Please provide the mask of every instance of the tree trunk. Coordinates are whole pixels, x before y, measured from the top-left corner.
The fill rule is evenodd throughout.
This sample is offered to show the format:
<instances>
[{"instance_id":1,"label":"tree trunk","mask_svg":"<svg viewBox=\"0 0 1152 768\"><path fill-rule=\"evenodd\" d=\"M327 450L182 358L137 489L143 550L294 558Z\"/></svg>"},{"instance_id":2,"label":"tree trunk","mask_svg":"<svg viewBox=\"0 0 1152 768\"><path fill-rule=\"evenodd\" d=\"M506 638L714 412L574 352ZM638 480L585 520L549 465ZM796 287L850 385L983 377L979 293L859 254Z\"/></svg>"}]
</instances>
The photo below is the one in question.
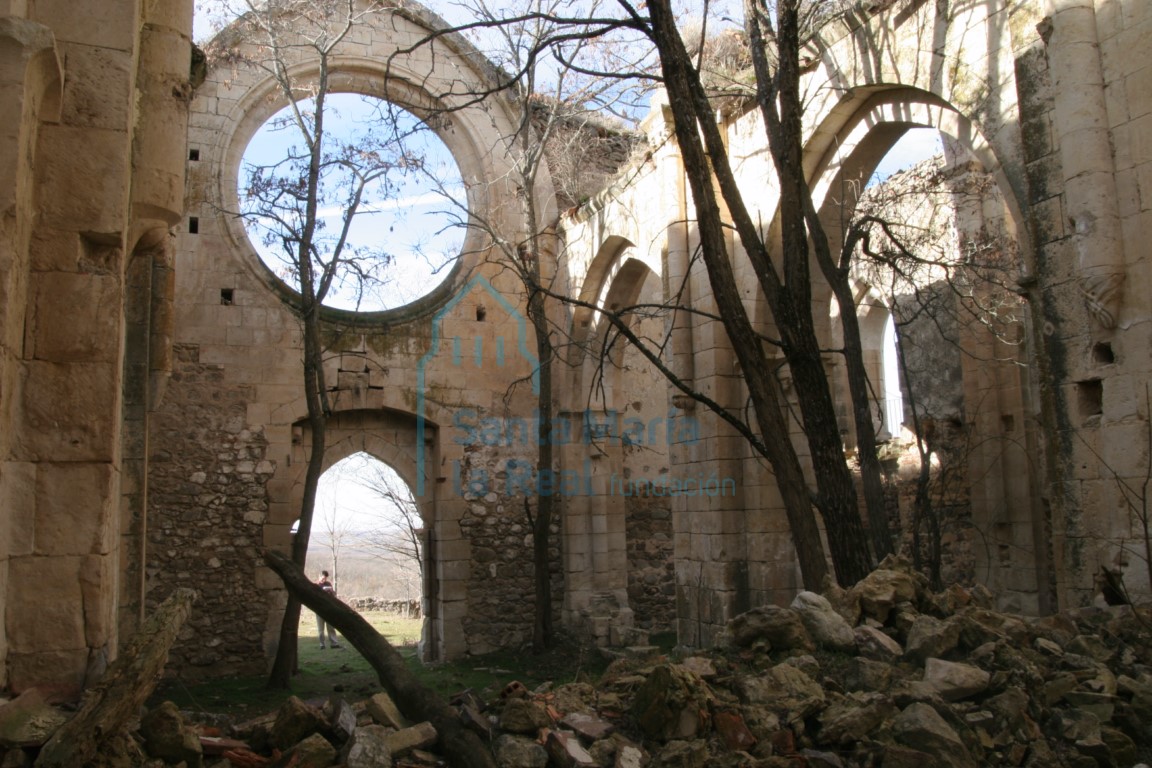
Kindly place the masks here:
<instances>
[{"instance_id":1,"label":"tree trunk","mask_svg":"<svg viewBox=\"0 0 1152 768\"><path fill-rule=\"evenodd\" d=\"M45 745L35 763L35 768L73 768L84 765L94 758L103 740L123 732L155 688L167 661L169 651L180 629L191 613L191 608L198 595L191 589L177 589L145 622L97 684L86 690L81 710L59 729Z\"/></svg>"},{"instance_id":2,"label":"tree trunk","mask_svg":"<svg viewBox=\"0 0 1152 768\"><path fill-rule=\"evenodd\" d=\"M868 379L864 364L859 322L846 273L829 275L826 269L825 274L831 284L839 306L844 340L844 354L856 431L857 451L873 547L878 560L893 552L891 532L888 524L885 494L877 448L877 439L872 413Z\"/></svg>"},{"instance_id":3,"label":"tree trunk","mask_svg":"<svg viewBox=\"0 0 1152 768\"><path fill-rule=\"evenodd\" d=\"M323 471L326 446L327 407L323 363L323 345L321 337L321 303L324 296L323 275L319 289L315 282L312 248L318 220L318 200L324 141L324 101L328 91L328 58L322 54L319 62L318 83L315 97L314 135L308 172L305 214L296 260L301 296L300 316L302 324L304 389L310 433L310 447L299 520L291 548L293 562L303 569L306 563L318 485ZM300 611L299 602L290 595L282 621L277 652L268 680L269 688L287 689L297 668L298 634Z\"/></svg>"},{"instance_id":4,"label":"tree trunk","mask_svg":"<svg viewBox=\"0 0 1152 768\"><path fill-rule=\"evenodd\" d=\"M783 280L769 278L765 264L756 269L773 311L797 391L805 393L798 399L817 484L817 504L823 515L834 567L840 584L848 587L868 574L872 566L867 536L860 516L854 483L845 457L834 405L813 321L809 236L819 241L824 235L819 222L808 219L812 203L803 165L803 103L800 93L800 53L799 0L780 0L777 4L777 65L773 68L768 62L759 14L767 12L767 3L746 2L752 55L757 77L759 107L764 118L769 147L780 182L780 221ZM748 235L746 226L740 229L743 244L753 252L759 239Z\"/></svg>"},{"instance_id":5,"label":"tree trunk","mask_svg":"<svg viewBox=\"0 0 1152 768\"><path fill-rule=\"evenodd\" d=\"M547 318L545 312L543 293L530 287L528 313L535 332L537 353L539 360L539 395L538 399L539 429L537 464L537 509L532 524L535 609L533 636L533 650L539 654L553 645L551 566L549 555L552 520L554 516L555 494L559 492L553 474L552 424L553 420L552 393L552 349ZM534 278L539 279L539 258L536 257Z\"/></svg>"},{"instance_id":6,"label":"tree trunk","mask_svg":"<svg viewBox=\"0 0 1152 768\"><path fill-rule=\"evenodd\" d=\"M263 556L266 564L279 575L293 598L306 605L337 630L376 670L381 684L394 700L403 715L414 722L430 721L438 733L440 746L451 765L463 768L495 768L495 763L489 750L475 734L465 728L457 712L449 706L434 692L422 684L408 668L404 660L386 640L380 635L355 611L311 582L301 569L281 553L264 549Z\"/></svg>"},{"instance_id":7,"label":"tree trunk","mask_svg":"<svg viewBox=\"0 0 1152 768\"><path fill-rule=\"evenodd\" d=\"M727 235L712 183L712 169L722 158L706 156L699 133L714 131L714 117L694 78L694 70L675 25L675 19L667 0L659 0L649 3L654 39L659 50L669 102L680 109L674 111L674 128L694 202L701 241L701 250L717 306L745 379L765 448L765 455L774 470L796 549L804 585L809 589L821 590L828 568L808 486L790 438L788 424L783 415L781 394L771 366L765 357L761 340L753 328L736 283L727 248Z\"/></svg>"},{"instance_id":8,"label":"tree trunk","mask_svg":"<svg viewBox=\"0 0 1152 768\"><path fill-rule=\"evenodd\" d=\"M327 410L324 402L323 351L319 328L320 323L318 302L313 301L303 310L304 342L304 379L310 431L310 448L301 504L301 512L291 548L292 561L303 570L306 562L319 481L323 472L326 447ZM280 628L278 648L268 680L268 688L288 689L297 667L298 635L300 615L300 603L290 594Z\"/></svg>"}]
</instances>

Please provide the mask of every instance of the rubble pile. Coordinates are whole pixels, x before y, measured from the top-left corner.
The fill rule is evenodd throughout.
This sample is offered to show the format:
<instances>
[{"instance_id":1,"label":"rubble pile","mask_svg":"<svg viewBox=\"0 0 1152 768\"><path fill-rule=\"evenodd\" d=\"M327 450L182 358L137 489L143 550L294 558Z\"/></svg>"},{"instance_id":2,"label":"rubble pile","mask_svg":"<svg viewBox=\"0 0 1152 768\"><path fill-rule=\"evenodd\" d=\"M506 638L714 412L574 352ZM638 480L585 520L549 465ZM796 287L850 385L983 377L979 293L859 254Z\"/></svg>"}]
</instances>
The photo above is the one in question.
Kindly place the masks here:
<instances>
[{"instance_id":1,"label":"rubble pile","mask_svg":"<svg viewBox=\"0 0 1152 768\"><path fill-rule=\"evenodd\" d=\"M667 656L652 648L629 648L596 683L547 684L532 691L513 681L489 700L467 690L452 701L466 726L478 734L500 768L897 768L1015 766L1030 768L1136 768L1152 756L1152 617L1128 606L1077 609L1034 620L992 610L992 597L985 589L954 587L934 595L907 562L892 557L852 589L800 594L789 607L764 606L733 618L719 647L706 651L678 648ZM292 698L277 713L221 731L191 724L171 703L154 708L142 717L139 729L106 753L99 765L201 768L417 768L448 764L437 751L438 735L430 723L408 723L386 693L353 704L337 697L317 706ZM0 768L33 765L35 741L53 728L60 714L32 695L0 708Z\"/></svg>"}]
</instances>

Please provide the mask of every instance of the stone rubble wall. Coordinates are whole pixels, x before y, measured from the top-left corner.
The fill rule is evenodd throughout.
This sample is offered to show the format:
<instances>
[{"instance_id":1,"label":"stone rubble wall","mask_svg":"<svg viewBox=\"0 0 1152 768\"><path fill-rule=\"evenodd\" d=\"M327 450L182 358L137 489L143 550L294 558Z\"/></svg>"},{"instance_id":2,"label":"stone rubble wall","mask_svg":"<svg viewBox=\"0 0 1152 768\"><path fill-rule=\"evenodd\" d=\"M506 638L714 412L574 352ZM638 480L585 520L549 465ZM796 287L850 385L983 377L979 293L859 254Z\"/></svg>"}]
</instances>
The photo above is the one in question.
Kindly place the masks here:
<instances>
[{"instance_id":1,"label":"stone rubble wall","mask_svg":"<svg viewBox=\"0 0 1152 768\"><path fill-rule=\"evenodd\" d=\"M199 363L197 347L182 344L176 348L177 361L163 406L152 420L154 444L151 459L151 508L149 518L149 577L153 587L147 596L150 608L162 602L174 588L189 587L201 593L195 608L172 649L168 667L186 677L258 674L265 672L263 635L268 608L267 594L257 586L256 571L261 562L260 543L268 509L267 483L276 466L267 456L268 442L260 428L249 428L244 415L253 392L250 386L230 385L221 366Z\"/></svg>"},{"instance_id":2,"label":"stone rubble wall","mask_svg":"<svg viewBox=\"0 0 1152 768\"><path fill-rule=\"evenodd\" d=\"M535 599L532 528L524 507L525 496L503 496L491 491L482 495L466 491L463 497L467 507L459 525L472 544L472 557L469 569L470 610L463 623L469 653L476 655L503 649L525 647L532 642ZM561 561L560 521L557 517L549 528L549 577L551 586L553 626L560 626L564 594ZM487 450L466 450L463 463L465 471L484 465L491 469L491 476L499 478L507 472L508 461ZM536 499L529 499L534 517L536 511ZM532 457L522 457L511 461L532 462Z\"/></svg>"},{"instance_id":3,"label":"stone rubble wall","mask_svg":"<svg viewBox=\"0 0 1152 768\"><path fill-rule=\"evenodd\" d=\"M668 497L649 495L637 495L626 499L626 527L628 558L628 597L635 614L636 626L654 633L672 630L675 626L675 595L672 516Z\"/></svg>"},{"instance_id":4,"label":"stone rubble wall","mask_svg":"<svg viewBox=\"0 0 1152 768\"><path fill-rule=\"evenodd\" d=\"M401 598L388 598L376 596L356 597L348 598L346 602L352 607L359 611L382 612L413 619L422 618L420 601Z\"/></svg>"}]
</instances>

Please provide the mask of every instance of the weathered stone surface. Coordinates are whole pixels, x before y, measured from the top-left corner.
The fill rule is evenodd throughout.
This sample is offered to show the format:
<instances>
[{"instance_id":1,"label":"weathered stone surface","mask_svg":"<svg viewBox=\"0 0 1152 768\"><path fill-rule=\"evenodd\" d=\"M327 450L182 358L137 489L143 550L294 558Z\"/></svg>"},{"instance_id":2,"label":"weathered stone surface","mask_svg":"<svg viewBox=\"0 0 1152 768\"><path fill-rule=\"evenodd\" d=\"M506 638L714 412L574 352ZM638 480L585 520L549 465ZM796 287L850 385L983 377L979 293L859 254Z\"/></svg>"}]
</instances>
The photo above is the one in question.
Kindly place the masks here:
<instances>
[{"instance_id":1,"label":"weathered stone surface","mask_svg":"<svg viewBox=\"0 0 1152 768\"><path fill-rule=\"evenodd\" d=\"M751 733L740 714L734 711L721 710L714 713L714 725L715 729L730 750L746 750L754 746L757 741L756 737Z\"/></svg>"},{"instance_id":2,"label":"weathered stone surface","mask_svg":"<svg viewBox=\"0 0 1152 768\"><path fill-rule=\"evenodd\" d=\"M781 661L779 665L792 667L801 671L813 679L819 678L822 672L820 665L816 658L810 654L802 654L798 655L793 655Z\"/></svg>"},{"instance_id":3,"label":"weathered stone surface","mask_svg":"<svg viewBox=\"0 0 1152 768\"><path fill-rule=\"evenodd\" d=\"M328 740L316 733L311 735L290 749L284 752L281 758L270 763L269 768L330 768L337 758L337 751Z\"/></svg>"},{"instance_id":4,"label":"weathered stone surface","mask_svg":"<svg viewBox=\"0 0 1152 768\"><path fill-rule=\"evenodd\" d=\"M960 638L960 626L954 621L943 621L925 614L920 614L914 620L905 640L905 653L908 658L921 662L930 657L941 658L956 648Z\"/></svg>"},{"instance_id":5,"label":"weathered stone surface","mask_svg":"<svg viewBox=\"0 0 1152 768\"><path fill-rule=\"evenodd\" d=\"M1101 724L1099 718L1090 713L1073 710L1060 710L1054 712L1044 727L1053 729L1066 740L1071 742L1084 741L1099 741L1101 734Z\"/></svg>"},{"instance_id":6,"label":"weathered stone surface","mask_svg":"<svg viewBox=\"0 0 1152 768\"><path fill-rule=\"evenodd\" d=\"M734 617L728 624L728 632L733 644L739 647L746 647L759 640L766 640L774 650L787 650L798 648L809 650L813 648L812 642L797 613L789 609L769 605L756 608Z\"/></svg>"},{"instance_id":7,"label":"weathered stone surface","mask_svg":"<svg viewBox=\"0 0 1152 768\"><path fill-rule=\"evenodd\" d=\"M712 660L706 657L700 656L690 656L678 662L691 672L706 680L717 675L716 667Z\"/></svg>"},{"instance_id":8,"label":"weathered stone surface","mask_svg":"<svg viewBox=\"0 0 1152 768\"><path fill-rule=\"evenodd\" d=\"M398 731L389 733L385 739L391 755L400 756L411 750L430 746L435 743L438 737L436 729L428 722L423 722Z\"/></svg>"},{"instance_id":9,"label":"weathered stone surface","mask_svg":"<svg viewBox=\"0 0 1152 768\"><path fill-rule=\"evenodd\" d=\"M465 704L460 709L461 718L468 728L479 735L487 741L491 739L493 724L491 720L471 704Z\"/></svg>"},{"instance_id":10,"label":"weathered stone surface","mask_svg":"<svg viewBox=\"0 0 1152 768\"><path fill-rule=\"evenodd\" d=\"M337 743L341 743L348 739L357 728L357 715L352 706L342 698L334 698L327 703L324 710L331 731L337 739Z\"/></svg>"},{"instance_id":11,"label":"weathered stone surface","mask_svg":"<svg viewBox=\"0 0 1152 768\"><path fill-rule=\"evenodd\" d=\"M886 663L863 657L855 657L850 659L844 670L843 683L845 689L849 691L877 691L885 689L889 686L892 678L892 666Z\"/></svg>"},{"instance_id":12,"label":"weathered stone surface","mask_svg":"<svg viewBox=\"0 0 1152 768\"><path fill-rule=\"evenodd\" d=\"M326 727L326 722L321 712L294 696L290 696L280 708L270 731L270 743L281 750L289 749L311 735L322 731Z\"/></svg>"},{"instance_id":13,"label":"weathered stone surface","mask_svg":"<svg viewBox=\"0 0 1152 768\"><path fill-rule=\"evenodd\" d=\"M818 717L820 724L819 738L820 743L831 746L839 745L850 746L866 739L883 722L896 713L895 705L886 697L880 694L860 694L849 695L833 703L821 712Z\"/></svg>"},{"instance_id":14,"label":"weathered stone surface","mask_svg":"<svg viewBox=\"0 0 1152 768\"><path fill-rule=\"evenodd\" d=\"M340 752L340 761L348 768L390 768L392 761L387 739L388 730L382 725L373 724L357 727Z\"/></svg>"},{"instance_id":15,"label":"weathered stone surface","mask_svg":"<svg viewBox=\"0 0 1152 768\"><path fill-rule=\"evenodd\" d=\"M642 768L646 761L644 752L640 748L630 745L621 745L616 752L613 764L613 768Z\"/></svg>"},{"instance_id":16,"label":"weathered stone surface","mask_svg":"<svg viewBox=\"0 0 1152 768\"><path fill-rule=\"evenodd\" d=\"M890 612L896 603L915 600L916 594L915 581L909 573L901 570L876 569L852 588L859 594L862 613L866 616L874 619L882 624L887 621Z\"/></svg>"},{"instance_id":17,"label":"weathered stone surface","mask_svg":"<svg viewBox=\"0 0 1152 768\"><path fill-rule=\"evenodd\" d=\"M1101 726L1101 739L1107 746L1111 759L1115 761L1117 765L1124 766L1134 765L1137 761L1138 753L1137 745L1131 738L1118 728L1107 726Z\"/></svg>"},{"instance_id":18,"label":"weathered stone surface","mask_svg":"<svg viewBox=\"0 0 1152 768\"><path fill-rule=\"evenodd\" d=\"M56 729L67 720L68 716L48 704L40 689L32 688L0 706L0 747L10 748L43 745Z\"/></svg>"},{"instance_id":19,"label":"weathered stone surface","mask_svg":"<svg viewBox=\"0 0 1152 768\"><path fill-rule=\"evenodd\" d=\"M857 649L861 656L872 659L885 662L893 662L903 654L903 649L898 642L877 628L862 625L855 628L854 633Z\"/></svg>"},{"instance_id":20,"label":"weathered stone surface","mask_svg":"<svg viewBox=\"0 0 1152 768\"><path fill-rule=\"evenodd\" d=\"M365 706L366 710L377 723L399 730L407 727L411 724L404 718L390 696L385 692L379 692L370 697Z\"/></svg>"},{"instance_id":21,"label":"weathered stone surface","mask_svg":"<svg viewBox=\"0 0 1152 768\"><path fill-rule=\"evenodd\" d=\"M682 666L663 664L654 668L640 688L635 693L632 708L632 712L638 726L648 737L661 741L690 739L703 731L707 720L709 693L705 683Z\"/></svg>"},{"instance_id":22,"label":"weathered stone surface","mask_svg":"<svg viewBox=\"0 0 1152 768\"><path fill-rule=\"evenodd\" d=\"M933 686L945 701L958 701L980 693L988 687L991 677L987 671L965 664L931 658L926 661L924 680Z\"/></svg>"},{"instance_id":23,"label":"weathered stone surface","mask_svg":"<svg viewBox=\"0 0 1152 768\"><path fill-rule=\"evenodd\" d=\"M765 707L778 713L790 721L802 720L822 708L826 700L823 688L801 670L785 665L777 665L761 676L746 676L737 680L735 689L745 703Z\"/></svg>"},{"instance_id":24,"label":"weathered stone surface","mask_svg":"<svg viewBox=\"0 0 1152 768\"><path fill-rule=\"evenodd\" d=\"M175 704L169 701L165 701L148 712L141 720L140 732L143 737L145 751L151 756L173 764L183 762L190 768L200 768L203 764L203 751L198 736L193 729L185 725L183 718Z\"/></svg>"},{"instance_id":25,"label":"weathered stone surface","mask_svg":"<svg viewBox=\"0 0 1152 768\"><path fill-rule=\"evenodd\" d=\"M905 708L893 721L892 728L896 741L927 754L935 761L929 764L947 766L951 768L976 768L977 763L957 733L943 719L932 706L922 703L914 703Z\"/></svg>"},{"instance_id":26,"label":"weathered stone surface","mask_svg":"<svg viewBox=\"0 0 1152 768\"><path fill-rule=\"evenodd\" d=\"M707 743L702 740L675 740L668 743L656 753L651 764L651 768L703 768L707 765L708 757Z\"/></svg>"},{"instance_id":27,"label":"weathered stone surface","mask_svg":"<svg viewBox=\"0 0 1152 768\"><path fill-rule=\"evenodd\" d=\"M613 732L615 728L613 724L594 715L577 712L566 714L561 720L561 724L569 728L584 738L590 741L596 741L605 738Z\"/></svg>"},{"instance_id":28,"label":"weathered stone surface","mask_svg":"<svg viewBox=\"0 0 1152 768\"><path fill-rule=\"evenodd\" d=\"M806 762L807 768L844 768L844 763L840 756L834 753L810 749L803 749L800 754Z\"/></svg>"},{"instance_id":29,"label":"weathered stone surface","mask_svg":"<svg viewBox=\"0 0 1152 768\"><path fill-rule=\"evenodd\" d=\"M1024 647L1030 644L1030 634L1027 626L1021 619L986 609L973 608L956 615L952 620L960 626L960 646L967 649L974 649L986 643L1007 640L1013 647Z\"/></svg>"},{"instance_id":30,"label":"weathered stone surface","mask_svg":"<svg viewBox=\"0 0 1152 768\"><path fill-rule=\"evenodd\" d=\"M1103 662L1109 659L1114 652L1098 638L1080 634L1073 638L1069 643L1066 649L1069 652L1091 657L1097 661Z\"/></svg>"},{"instance_id":31,"label":"weathered stone surface","mask_svg":"<svg viewBox=\"0 0 1152 768\"><path fill-rule=\"evenodd\" d=\"M524 698L513 698L507 700L500 716L500 725L503 730L521 734L534 734L541 728L547 727L552 724L551 719L543 706L537 702Z\"/></svg>"},{"instance_id":32,"label":"weathered stone surface","mask_svg":"<svg viewBox=\"0 0 1152 768\"><path fill-rule=\"evenodd\" d=\"M925 752L898 745L885 747L883 768L922 768L935 765L933 755Z\"/></svg>"},{"instance_id":33,"label":"weathered stone surface","mask_svg":"<svg viewBox=\"0 0 1152 768\"><path fill-rule=\"evenodd\" d=\"M551 763L559 768L596 768L597 763L579 741L575 734L550 729L545 740L545 749L549 756Z\"/></svg>"},{"instance_id":34,"label":"weathered stone surface","mask_svg":"<svg viewBox=\"0 0 1152 768\"><path fill-rule=\"evenodd\" d=\"M1011 688L987 700L985 704L996 716L1002 728L1014 731L1022 727L1028 714L1029 700L1027 694L1015 688Z\"/></svg>"},{"instance_id":35,"label":"weathered stone surface","mask_svg":"<svg viewBox=\"0 0 1152 768\"><path fill-rule=\"evenodd\" d=\"M796 596L791 605L792 610L796 612L811 638L817 646L843 651L855 649L855 640L852 628L848 624L835 610L829 601L821 595L803 590Z\"/></svg>"},{"instance_id":36,"label":"weathered stone surface","mask_svg":"<svg viewBox=\"0 0 1152 768\"><path fill-rule=\"evenodd\" d=\"M494 755L500 768L543 768L548 764L549 756L544 747L535 741L525 737L507 734L496 737L493 746Z\"/></svg>"},{"instance_id":37,"label":"weathered stone surface","mask_svg":"<svg viewBox=\"0 0 1152 768\"><path fill-rule=\"evenodd\" d=\"M1102 722L1107 722L1112 720L1115 709L1116 700L1114 696L1104 693L1074 690L1069 692L1064 696L1064 700L1071 706L1082 711L1092 713Z\"/></svg>"}]
</instances>

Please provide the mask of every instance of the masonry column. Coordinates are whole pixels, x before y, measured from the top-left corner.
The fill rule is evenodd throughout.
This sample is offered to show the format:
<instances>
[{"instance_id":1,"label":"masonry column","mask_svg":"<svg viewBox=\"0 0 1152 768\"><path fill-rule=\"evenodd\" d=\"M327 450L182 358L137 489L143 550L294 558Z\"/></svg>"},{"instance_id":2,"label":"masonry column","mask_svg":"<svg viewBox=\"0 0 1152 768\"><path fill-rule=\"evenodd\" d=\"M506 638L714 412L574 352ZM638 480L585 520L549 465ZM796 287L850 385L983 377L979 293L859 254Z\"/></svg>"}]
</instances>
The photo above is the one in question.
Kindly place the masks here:
<instances>
[{"instance_id":1,"label":"masonry column","mask_svg":"<svg viewBox=\"0 0 1152 768\"><path fill-rule=\"evenodd\" d=\"M34 511L14 519L7 616L10 685L15 689L47 685L71 693L100 672L115 652L116 505L119 495L121 361L123 334L123 276L131 161L132 102L138 16L134 4L99 2L82 14L47 4L39 20L53 27L61 60L66 62L60 122L40 125L36 169L36 201L40 216L31 247L29 296L19 398L13 434L13 454L34 466Z\"/></svg>"},{"instance_id":2,"label":"masonry column","mask_svg":"<svg viewBox=\"0 0 1152 768\"><path fill-rule=\"evenodd\" d=\"M0 113L8 117L0 134L0 177L7 181L0 189L0 210L7 212L0 220L0 513L0 615L6 614L9 565L13 533L21 529L14 521L30 518L35 514L35 464L13 457L13 435L16 430L25 318L28 304L29 250L35 213L33 197L33 165L39 121L58 119L61 79L53 36L46 26L15 16L24 9L9 6L9 18L0 19ZM8 684L7 664L8 643L6 633L0 631L0 687Z\"/></svg>"},{"instance_id":3,"label":"masonry column","mask_svg":"<svg viewBox=\"0 0 1152 768\"><path fill-rule=\"evenodd\" d=\"M1117 192L1101 59L1093 0L1048 0L1051 23L1047 46L1054 101L1053 127L1059 144L1064 186L1065 214L1070 224L1080 267L1079 281L1090 315L1106 330L1115 329L1121 307L1125 274Z\"/></svg>"}]
</instances>

